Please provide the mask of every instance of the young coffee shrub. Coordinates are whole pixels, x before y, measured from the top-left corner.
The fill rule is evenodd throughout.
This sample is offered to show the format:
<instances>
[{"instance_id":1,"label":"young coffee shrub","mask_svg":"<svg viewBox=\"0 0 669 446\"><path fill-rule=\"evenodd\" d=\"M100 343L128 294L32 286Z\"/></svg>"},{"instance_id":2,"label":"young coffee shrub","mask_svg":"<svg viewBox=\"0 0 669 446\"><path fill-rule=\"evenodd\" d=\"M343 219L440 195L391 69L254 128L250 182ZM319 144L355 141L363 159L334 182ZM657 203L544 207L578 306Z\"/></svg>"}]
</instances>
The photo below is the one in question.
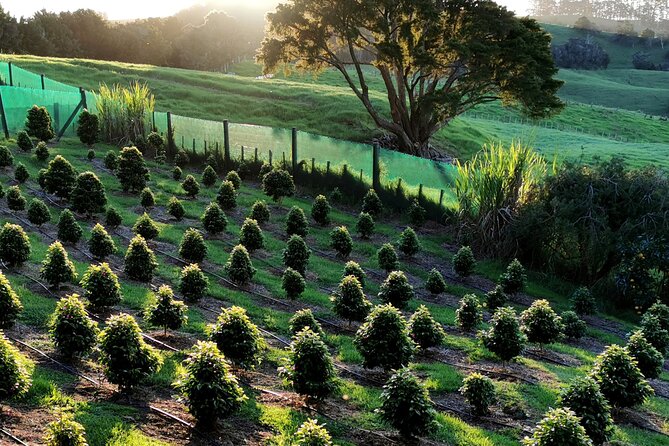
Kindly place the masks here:
<instances>
[{"instance_id":1,"label":"young coffee shrub","mask_svg":"<svg viewBox=\"0 0 669 446\"><path fill-rule=\"evenodd\" d=\"M482 321L482 311L480 303L476 295L472 294L466 294L460 301L459 307L456 311L456 324L461 330L470 331L477 328Z\"/></svg>"},{"instance_id":2,"label":"young coffee shrub","mask_svg":"<svg viewBox=\"0 0 669 446\"><path fill-rule=\"evenodd\" d=\"M584 428L580 423L580 419L571 410L563 408L550 409L539 423L533 432L532 437L526 437L523 441L524 446L591 446L593 445Z\"/></svg>"},{"instance_id":3,"label":"young coffee shrub","mask_svg":"<svg viewBox=\"0 0 669 446\"><path fill-rule=\"evenodd\" d=\"M654 394L653 390L645 379L634 359L626 349L617 345L610 345L596 359L590 376L599 384L602 393L612 406L619 407L633 407L643 403L648 397Z\"/></svg>"},{"instance_id":4,"label":"young coffee shrub","mask_svg":"<svg viewBox=\"0 0 669 446\"><path fill-rule=\"evenodd\" d=\"M580 423L584 428L588 436L595 445L600 445L609 440L613 432L614 425L611 416L611 409L609 403L601 392L598 384L591 377L583 377L571 382L568 387L562 391L558 400L558 407L568 408L574 412L576 416L581 419Z\"/></svg>"},{"instance_id":5,"label":"young coffee shrub","mask_svg":"<svg viewBox=\"0 0 669 446\"><path fill-rule=\"evenodd\" d=\"M295 438L296 446L333 446L331 437L324 425L319 425L316 419L308 419L299 427L295 434Z\"/></svg>"},{"instance_id":6,"label":"young coffee shrub","mask_svg":"<svg viewBox=\"0 0 669 446\"><path fill-rule=\"evenodd\" d=\"M88 171L78 175L70 198L72 210L76 212L83 213L90 217L92 214L104 212L107 203L107 199L104 186L95 173Z\"/></svg>"},{"instance_id":7,"label":"young coffee shrub","mask_svg":"<svg viewBox=\"0 0 669 446\"><path fill-rule=\"evenodd\" d=\"M429 273L425 285L425 289L433 295L437 295L442 293L446 291L447 285L441 273L434 267Z\"/></svg>"},{"instance_id":8,"label":"young coffee shrub","mask_svg":"<svg viewBox=\"0 0 669 446\"><path fill-rule=\"evenodd\" d=\"M504 292L508 294L514 294L523 290L526 280L526 276L525 269L517 259L514 259L508 266L505 273L501 275L499 280Z\"/></svg>"},{"instance_id":9,"label":"young coffee shrub","mask_svg":"<svg viewBox=\"0 0 669 446\"><path fill-rule=\"evenodd\" d=\"M587 325L585 321L581 320L575 312L571 311L566 311L561 314L561 318L563 326L563 333L566 339L579 339L583 337L586 333Z\"/></svg>"},{"instance_id":10,"label":"young coffee shrub","mask_svg":"<svg viewBox=\"0 0 669 446\"><path fill-rule=\"evenodd\" d=\"M262 180L266 174L272 171L273 167L269 163L265 162L263 162L259 170L259 173L258 178L261 183L263 181Z\"/></svg>"},{"instance_id":11,"label":"young coffee shrub","mask_svg":"<svg viewBox=\"0 0 669 446\"><path fill-rule=\"evenodd\" d=\"M159 229L157 225L146 212L138 218L133 226L133 231L136 235L140 235L142 237L146 240L151 240L157 237L159 233Z\"/></svg>"},{"instance_id":12,"label":"young coffee shrub","mask_svg":"<svg viewBox=\"0 0 669 446\"><path fill-rule=\"evenodd\" d=\"M407 365L413 356L416 346L409 336L407 324L399 310L391 305L387 304L375 307L369 314L357 332L354 339L354 345L363 358L363 367L370 368L380 367L387 371Z\"/></svg>"},{"instance_id":13,"label":"young coffee shrub","mask_svg":"<svg viewBox=\"0 0 669 446\"><path fill-rule=\"evenodd\" d=\"M117 170L119 166L119 157L116 151L110 149L106 154L103 160L104 167L113 172Z\"/></svg>"},{"instance_id":14,"label":"young coffee shrub","mask_svg":"<svg viewBox=\"0 0 669 446\"><path fill-rule=\"evenodd\" d=\"M30 109L28 111L25 126L27 134L41 141L47 142L55 137L55 135L53 130L49 113L45 107L40 107L35 105Z\"/></svg>"},{"instance_id":15,"label":"young coffee shrub","mask_svg":"<svg viewBox=\"0 0 669 446\"><path fill-rule=\"evenodd\" d=\"M231 371L225 357L213 342L198 341L183 364L184 371L175 386L184 397L189 411L197 420L200 425L204 427L212 426L218 418L226 418L241 408L247 398L237 379Z\"/></svg>"},{"instance_id":16,"label":"young coffee shrub","mask_svg":"<svg viewBox=\"0 0 669 446\"><path fill-rule=\"evenodd\" d=\"M364 212L360 212L356 225L356 231L362 239L369 239L374 232L375 224L373 218L370 214Z\"/></svg>"},{"instance_id":17,"label":"young coffee shrub","mask_svg":"<svg viewBox=\"0 0 669 446\"><path fill-rule=\"evenodd\" d=\"M246 369L251 369L260 363L262 354L267 346L260 332L255 324L249 318L244 308L236 306L228 308L223 308L215 323L209 327L209 339L217 344L218 347L228 360L240 367Z\"/></svg>"},{"instance_id":18,"label":"young coffee shrub","mask_svg":"<svg viewBox=\"0 0 669 446\"><path fill-rule=\"evenodd\" d=\"M131 241L125 255L124 272L130 279L142 282L149 282L153 279L153 274L158 265L155 255L148 246L145 239L140 235L136 235Z\"/></svg>"},{"instance_id":19,"label":"young coffee shrub","mask_svg":"<svg viewBox=\"0 0 669 446\"><path fill-rule=\"evenodd\" d=\"M172 177L175 181L179 181L181 179L182 175L182 170L179 166L175 166L173 170L172 171Z\"/></svg>"},{"instance_id":20,"label":"young coffee shrub","mask_svg":"<svg viewBox=\"0 0 669 446\"><path fill-rule=\"evenodd\" d=\"M377 252L377 256L379 267L383 269L387 272L390 272L399 268L399 264L397 255L393 246L389 243L384 243L381 247Z\"/></svg>"},{"instance_id":21,"label":"young coffee shrub","mask_svg":"<svg viewBox=\"0 0 669 446\"><path fill-rule=\"evenodd\" d=\"M227 173L225 179L226 181L230 181L233 185L235 190L239 190L241 186L242 182L240 177L238 173L236 171L232 170Z\"/></svg>"},{"instance_id":22,"label":"young coffee shrub","mask_svg":"<svg viewBox=\"0 0 669 446\"><path fill-rule=\"evenodd\" d=\"M496 285L494 289L486 293L486 303L489 310L492 311L496 310L498 308L507 305L508 297L500 285Z\"/></svg>"},{"instance_id":23,"label":"young coffee shrub","mask_svg":"<svg viewBox=\"0 0 669 446\"><path fill-rule=\"evenodd\" d=\"M664 362L664 358L662 354L647 341L640 330L636 330L630 337L626 346L627 351L636 361L639 369L646 379L650 379L657 378L661 373Z\"/></svg>"},{"instance_id":24,"label":"young coffee shrub","mask_svg":"<svg viewBox=\"0 0 669 446\"><path fill-rule=\"evenodd\" d=\"M207 165L204 170L202 174L202 178L201 180L205 187L212 187L216 183L218 179L218 175L214 169L211 165Z\"/></svg>"},{"instance_id":25,"label":"young coffee shrub","mask_svg":"<svg viewBox=\"0 0 669 446\"><path fill-rule=\"evenodd\" d=\"M30 177L30 175L26 167L23 163L19 162L16 167L15 169L14 176L16 181L22 184L26 182Z\"/></svg>"},{"instance_id":26,"label":"young coffee shrub","mask_svg":"<svg viewBox=\"0 0 669 446\"><path fill-rule=\"evenodd\" d=\"M19 149L25 152L31 152L34 146L33 142L27 132L23 131L17 132L17 145Z\"/></svg>"},{"instance_id":27,"label":"young coffee shrub","mask_svg":"<svg viewBox=\"0 0 669 446\"><path fill-rule=\"evenodd\" d=\"M53 194L62 199L69 199L71 193L76 183L77 174L74 168L69 161L60 155L56 155L49 163L43 176L44 190L49 193Z\"/></svg>"},{"instance_id":28,"label":"young coffee shrub","mask_svg":"<svg viewBox=\"0 0 669 446\"><path fill-rule=\"evenodd\" d=\"M329 214L331 210L331 207L324 195L318 195L314 200L311 210L311 215L314 221L318 224L322 226L326 226L330 223L330 219Z\"/></svg>"},{"instance_id":29,"label":"young coffee shrub","mask_svg":"<svg viewBox=\"0 0 669 446\"><path fill-rule=\"evenodd\" d=\"M6 146L0 145L0 168L4 168L13 165L14 160L13 156L10 151Z\"/></svg>"},{"instance_id":30,"label":"young coffee shrub","mask_svg":"<svg viewBox=\"0 0 669 446\"><path fill-rule=\"evenodd\" d=\"M351 260L346 263L343 271L342 278L351 275L356 277L360 283L363 288L365 287L366 279L366 275L364 271L357 262Z\"/></svg>"},{"instance_id":31,"label":"young coffee shrub","mask_svg":"<svg viewBox=\"0 0 669 446\"><path fill-rule=\"evenodd\" d=\"M311 310L309 308L296 311L289 321L289 328L291 333L295 335L307 327L322 338L324 338L325 334L319 322L315 318Z\"/></svg>"},{"instance_id":32,"label":"young coffee shrub","mask_svg":"<svg viewBox=\"0 0 669 446\"><path fill-rule=\"evenodd\" d=\"M116 174L124 192L136 192L140 191L146 187L146 183L150 177L148 168L146 166L142 153L135 147L125 147L120 151L119 162L119 166Z\"/></svg>"},{"instance_id":33,"label":"young coffee shrub","mask_svg":"<svg viewBox=\"0 0 669 446\"><path fill-rule=\"evenodd\" d=\"M420 204L417 199L414 199L411 204L408 211L409 220L412 226L417 227L422 226L425 222L426 216L426 212L424 208Z\"/></svg>"},{"instance_id":34,"label":"young coffee shrub","mask_svg":"<svg viewBox=\"0 0 669 446\"><path fill-rule=\"evenodd\" d=\"M306 282L301 274L297 271L289 267L284 270L282 277L282 289L286 292L286 296L290 299L295 299L299 297L304 291L306 287Z\"/></svg>"},{"instance_id":35,"label":"young coffee shrub","mask_svg":"<svg viewBox=\"0 0 669 446\"><path fill-rule=\"evenodd\" d=\"M108 207L105 216L105 225L110 228L116 228L120 226L123 222L122 217L116 209L112 207Z\"/></svg>"},{"instance_id":36,"label":"young coffee shrub","mask_svg":"<svg viewBox=\"0 0 669 446\"><path fill-rule=\"evenodd\" d=\"M201 232L193 228L188 228L184 233L179 248L179 256L188 262L195 263L201 263L207 255L207 247Z\"/></svg>"},{"instance_id":37,"label":"young coffee shrub","mask_svg":"<svg viewBox=\"0 0 669 446\"><path fill-rule=\"evenodd\" d=\"M198 264L190 264L182 268L178 291L185 297L187 301L195 302L201 299L205 294L208 288L208 280L204 273L200 268Z\"/></svg>"},{"instance_id":38,"label":"young coffee shrub","mask_svg":"<svg viewBox=\"0 0 669 446\"><path fill-rule=\"evenodd\" d=\"M37 160L41 162L45 161L49 158L50 154L47 146L45 142L41 142L37 144L35 151L35 155Z\"/></svg>"},{"instance_id":39,"label":"young coffee shrub","mask_svg":"<svg viewBox=\"0 0 669 446\"><path fill-rule=\"evenodd\" d=\"M89 149L87 153L87 158L90 162L91 161L94 159L95 159L96 155L95 151L93 149Z\"/></svg>"},{"instance_id":40,"label":"young coffee shrub","mask_svg":"<svg viewBox=\"0 0 669 446\"><path fill-rule=\"evenodd\" d=\"M321 399L331 394L336 388L336 374L332 359L327 347L319 335L307 327L296 334L290 346L288 362L286 366L280 369L280 374L288 381L295 392L313 399Z\"/></svg>"},{"instance_id":41,"label":"young coffee shrub","mask_svg":"<svg viewBox=\"0 0 669 446\"><path fill-rule=\"evenodd\" d=\"M473 254L472 249L468 246L462 246L454 256L453 259L453 266L454 270L459 276L463 277L467 277L471 275L474 271L476 266L476 261Z\"/></svg>"},{"instance_id":42,"label":"young coffee shrub","mask_svg":"<svg viewBox=\"0 0 669 446\"><path fill-rule=\"evenodd\" d=\"M427 389L408 368L401 368L395 372L383 387L383 391L381 395L381 406L378 410L381 418L397 429L404 438L412 438L425 434L433 430L436 424L436 414Z\"/></svg>"},{"instance_id":43,"label":"young coffee shrub","mask_svg":"<svg viewBox=\"0 0 669 446\"><path fill-rule=\"evenodd\" d=\"M645 313L641 320L641 332L648 342L652 345L664 356L666 355L669 347L669 332L663 327L659 317L652 313Z\"/></svg>"},{"instance_id":44,"label":"young coffee shrub","mask_svg":"<svg viewBox=\"0 0 669 446\"><path fill-rule=\"evenodd\" d=\"M660 324L661 328L665 330L669 330L669 306L658 301L649 307L646 311L644 315L651 315L657 317Z\"/></svg>"},{"instance_id":45,"label":"young coffee shrub","mask_svg":"<svg viewBox=\"0 0 669 446\"><path fill-rule=\"evenodd\" d=\"M155 197L153 193L149 187L145 187L140 194L140 205L145 209L149 209L155 206Z\"/></svg>"},{"instance_id":46,"label":"young coffee shrub","mask_svg":"<svg viewBox=\"0 0 669 446\"><path fill-rule=\"evenodd\" d=\"M141 331L134 318L130 315L121 313L110 317L106 322L106 327L99 335L100 362L103 366L105 376L110 383L118 385L121 391L129 391L158 370L161 364L161 358L157 351L145 343L141 336Z\"/></svg>"},{"instance_id":47,"label":"young coffee shrub","mask_svg":"<svg viewBox=\"0 0 669 446\"><path fill-rule=\"evenodd\" d=\"M78 120L77 135L82 143L88 146L91 146L98 142L99 130L99 119L97 115L89 112L86 108L80 114Z\"/></svg>"},{"instance_id":48,"label":"young coffee shrub","mask_svg":"<svg viewBox=\"0 0 669 446\"><path fill-rule=\"evenodd\" d=\"M84 305L77 294L73 294L62 298L58 302L49 323L50 336L59 352L67 358L72 358L76 356L83 356L92 351L96 344L98 332L98 324L89 317L87 313Z\"/></svg>"},{"instance_id":49,"label":"young coffee shrub","mask_svg":"<svg viewBox=\"0 0 669 446\"><path fill-rule=\"evenodd\" d=\"M57 420L47 425L47 433L44 438L44 442L46 446L88 446L86 439L84 427L79 423L75 421L72 415L61 414Z\"/></svg>"},{"instance_id":50,"label":"young coffee shrub","mask_svg":"<svg viewBox=\"0 0 669 446\"><path fill-rule=\"evenodd\" d=\"M73 214L69 209L64 209L59 216L58 227L58 231L57 233L58 239L65 243L76 244L81 238L83 234L83 231Z\"/></svg>"},{"instance_id":51,"label":"young coffee shrub","mask_svg":"<svg viewBox=\"0 0 669 446\"><path fill-rule=\"evenodd\" d=\"M27 202L25 198L22 194L20 188L17 186L9 186L7 193L7 204L9 209L13 211L21 211L25 209Z\"/></svg>"},{"instance_id":52,"label":"young coffee shrub","mask_svg":"<svg viewBox=\"0 0 669 446\"><path fill-rule=\"evenodd\" d=\"M574 291L570 299L571 307L573 311L580 315L587 315L594 314L596 311L595 301L594 297L588 288L584 287L580 287Z\"/></svg>"},{"instance_id":53,"label":"young coffee shrub","mask_svg":"<svg viewBox=\"0 0 669 446\"><path fill-rule=\"evenodd\" d=\"M31 374L27 367L28 361L10 342L0 330L0 400L4 400L13 397L22 395L29 390L31 383Z\"/></svg>"},{"instance_id":54,"label":"young coffee shrub","mask_svg":"<svg viewBox=\"0 0 669 446\"><path fill-rule=\"evenodd\" d=\"M249 218L256 220L258 224L262 225L266 223L270 220L270 213L269 209L264 201L258 200L253 204Z\"/></svg>"},{"instance_id":55,"label":"young coffee shrub","mask_svg":"<svg viewBox=\"0 0 669 446\"><path fill-rule=\"evenodd\" d=\"M237 193L232 182L228 181L224 181L219 188L216 200L220 207L224 210L229 210L234 209L237 205Z\"/></svg>"},{"instance_id":56,"label":"young coffee shrub","mask_svg":"<svg viewBox=\"0 0 669 446\"><path fill-rule=\"evenodd\" d=\"M5 223L0 232L0 259L9 266L20 267L24 262L28 260L31 252L31 247L30 240L21 226L9 223Z\"/></svg>"},{"instance_id":57,"label":"young coffee shrub","mask_svg":"<svg viewBox=\"0 0 669 446\"><path fill-rule=\"evenodd\" d=\"M184 302L174 299L174 294L171 288L167 285L161 285L154 297L154 299L145 310L144 317L147 323L152 326L162 327L165 335L168 329L173 330L177 330L187 323L188 318L187 313L188 308Z\"/></svg>"},{"instance_id":58,"label":"young coffee shrub","mask_svg":"<svg viewBox=\"0 0 669 446\"><path fill-rule=\"evenodd\" d=\"M200 187L198 181L189 173L181 184L182 188L185 192L189 198L194 199L200 191Z\"/></svg>"},{"instance_id":59,"label":"young coffee shrub","mask_svg":"<svg viewBox=\"0 0 669 446\"><path fill-rule=\"evenodd\" d=\"M157 153L164 148L165 142L163 138L158 132L152 131L147 138L147 144L150 149Z\"/></svg>"},{"instance_id":60,"label":"young coffee shrub","mask_svg":"<svg viewBox=\"0 0 669 446\"><path fill-rule=\"evenodd\" d=\"M0 328L4 329L12 327L21 311L23 311L23 306L18 296L12 288L10 283L3 273L0 271Z\"/></svg>"},{"instance_id":61,"label":"young coffee shrub","mask_svg":"<svg viewBox=\"0 0 669 446\"><path fill-rule=\"evenodd\" d=\"M476 416L481 416L489 413L489 407L495 403L496 399L494 383L490 378L479 373L475 372L469 375L463 380L463 384L459 391L471 407L472 413Z\"/></svg>"},{"instance_id":62,"label":"young coffee shrub","mask_svg":"<svg viewBox=\"0 0 669 446\"><path fill-rule=\"evenodd\" d=\"M303 276L305 276L308 263L310 257L311 251L307 246L302 237L298 235L291 235L282 254L284 265L298 271Z\"/></svg>"},{"instance_id":63,"label":"young coffee shrub","mask_svg":"<svg viewBox=\"0 0 669 446\"><path fill-rule=\"evenodd\" d=\"M366 298L359 281L356 277L351 275L343 278L340 283L337 292L330 298L333 303L333 310L337 316L348 321L363 321L368 314L372 305Z\"/></svg>"},{"instance_id":64,"label":"young coffee shrub","mask_svg":"<svg viewBox=\"0 0 669 446\"><path fill-rule=\"evenodd\" d=\"M286 170L275 168L262 177L262 188L265 194L270 197L276 202L280 202L285 197L293 196L295 192L295 185L292 176Z\"/></svg>"},{"instance_id":65,"label":"young coffee shrub","mask_svg":"<svg viewBox=\"0 0 669 446\"><path fill-rule=\"evenodd\" d=\"M246 218L240 230L240 238L239 243L247 248L247 250L252 251L264 248L264 237L261 229L256 221L252 219Z\"/></svg>"},{"instance_id":66,"label":"young coffee shrub","mask_svg":"<svg viewBox=\"0 0 669 446\"><path fill-rule=\"evenodd\" d=\"M182 168L186 166L186 165L190 163L190 158L187 152L183 149L179 149L174 157L174 162L175 166Z\"/></svg>"},{"instance_id":67,"label":"young coffee shrub","mask_svg":"<svg viewBox=\"0 0 669 446\"><path fill-rule=\"evenodd\" d=\"M343 195L338 187L335 187L331 192L329 196L329 200L333 203L338 204L338 203L342 203L343 199Z\"/></svg>"},{"instance_id":68,"label":"young coffee shrub","mask_svg":"<svg viewBox=\"0 0 669 446\"><path fill-rule=\"evenodd\" d=\"M383 209L382 203L380 199L374 190L375 189L369 189L363 199L362 212L369 214L375 219L380 215Z\"/></svg>"},{"instance_id":69,"label":"young coffee shrub","mask_svg":"<svg viewBox=\"0 0 669 446\"><path fill-rule=\"evenodd\" d=\"M545 344L550 344L558 341L562 338L563 325L561 319L550 306L549 301L542 299L534 301L529 308L523 311L520 316L521 326L521 330L526 336L529 342L539 344L541 348Z\"/></svg>"},{"instance_id":70,"label":"young coffee shrub","mask_svg":"<svg viewBox=\"0 0 669 446\"><path fill-rule=\"evenodd\" d=\"M434 320L427 307L422 304L411 317L408 323L409 332L412 339L420 348L425 349L443 344L445 337L445 333L441 324Z\"/></svg>"},{"instance_id":71,"label":"young coffee shrub","mask_svg":"<svg viewBox=\"0 0 669 446\"><path fill-rule=\"evenodd\" d=\"M523 350L526 339L525 335L521 332L519 322L515 310L511 307L500 307L494 313L489 323L490 327L488 330L479 333L479 337L482 341L485 347L496 355L503 361L509 361L519 355Z\"/></svg>"},{"instance_id":72,"label":"young coffee shrub","mask_svg":"<svg viewBox=\"0 0 669 446\"><path fill-rule=\"evenodd\" d=\"M93 228L91 232L91 237L88 242L88 247L91 254L98 259L103 259L108 256L114 254L116 251L116 246L114 241L101 224L97 223Z\"/></svg>"},{"instance_id":73,"label":"young coffee shrub","mask_svg":"<svg viewBox=\"0 0 669 446\"><path fill-rule=\"evenodd\" d=\"M349 256L351 252L353 247L353 243L350 235L347 228L344 226L340 226L333 229L330 233L330 247L336 251L338 257L345 258Z\"/></svg>"},{"instance_id":74,"label":"young coffee shrub","mask_svg":"<svg viewBox=\"0 0 669 446\"><path fill-rule=\"evenodd\" d=\"M401 310L405 309L407 306L409 301L415 296L413 288L410 284L404 272L400 271L392 271L380 286L378 296L381 301L385 303L390 304Z\"/></svg>"},{"instance_id":75,"label":"young coffee shrub","mask_svg":"<svg viewBox=\"0 0 669 446\"><path fill-rule=\"evenodd\" d=\"M168 214L172 216L177 221L181 221L185 214L185 210L180 200L173 196L172 196L168 202L166 209Z\"/></svg>"},{"instance_id":76,"label":"young coffee shrub","mask_svg":"<svg viewBox=\"0 0 669 446\"><path fill-rule=\"evenodd\" d=\"M242 286L249 283L256 272L256 270L253 266L247 249L242 245L236 245L233 249L224 267L225 270L231 280L237 284Z\"/></svg>"},{"instance_id":77,"label":"young coffee shrub","mask_svg":"<svg viewBox=\"0 0 669 446\"><path fill-rule=\"evenodd\" d=\"M211 202L207 207L201 217L201 220L204 228L210 235L215 235L225 231L228 223L227 217L217 202Z\"/></svg>"},{"instance_id":78,"label":"young coffee shrub","mask_svg":"<svg viewBox=\"0 0 669 446\"><path fill-rule=\"evenodd\" d=\"M62 283L71 282L77 279L77 274L76 269L69 257L67 252L59 241L55 241L48 247L45 258L40 269L40 277L48 283L52 287L59 288Z\"/></svg>"},{"instance_id":79,"label":"young coffee shrub","mask_svg":"<svg viewBox=\"0 0 669 446\"><path fill-rule=\"evenodd\" d=\"M28 206L27 213L28 220L35 225L40 226L45 223L49 222L51 218L50 212L46 204L41 200L37 198L33 198Z\"/></svg>"},{"instance_id":80,"label":"young coffee shrub","mask_svg":"<svg viewBox=\"0 0 669 446\"><path fill-rule=\"evenodd\" d=\"M84 296L88 301L92 308L98 310L113 307L121 302L122 296L120 284L116 275L111 269L107 263L101 263L97 265L90 265L84 274L80 284L85 291Z\"/></svg>"},{"instance_id":81,"label":"young coffee shrub","mask_svg":"<svg viewBox=\"0 0 669 446\"><path fill-rule=\"evenodd\" d=\"M286 229L286 233L290 236L295 234L302 237L306 237L308 230L308 223L304 212L301 208L297 206L293 206L287 215L285 225Z\"/></svg>"}]
</instances>

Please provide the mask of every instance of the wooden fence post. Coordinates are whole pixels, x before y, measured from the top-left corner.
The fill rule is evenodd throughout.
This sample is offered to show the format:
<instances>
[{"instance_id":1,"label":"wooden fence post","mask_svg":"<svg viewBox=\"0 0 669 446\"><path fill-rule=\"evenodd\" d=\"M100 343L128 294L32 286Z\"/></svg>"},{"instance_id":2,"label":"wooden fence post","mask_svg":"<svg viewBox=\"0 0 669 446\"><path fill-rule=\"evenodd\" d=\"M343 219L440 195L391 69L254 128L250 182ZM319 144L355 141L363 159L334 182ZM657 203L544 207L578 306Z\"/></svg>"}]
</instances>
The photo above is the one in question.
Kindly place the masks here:
<instances>
[{"instance_id":1,"label":"wooden fence post","mask_svg":"<svg viewBox=\"0 0 669 446\"><path fill-rule=\"evenodd\" d=\"M14 86L13 79L13 73L12 66L12 62L8 62L9 81L9 85L12 86Z\"/></svg>"},{"instance_id":2,"label":"wooden fence post","mask_svg":"<svg viewBox=\"0 0 669 446\"><path fill-rule=\"evenodd\" d=\"M227 169L230 165L230 149L229 126L229 122L228 120L224 120L224 159L226 167Z\"/></svg>"},{"instance_id":3,"label":"wooden fence post","mask_svg":"<svg viewBox=\"0 0 669 446\"><path fill-rule=\"evenodd\" d=\"M375 191L380 192L380 169L379 162L380 148L378 144L374 144L373 149L373 153L372 176L372 186Z\"/></svg>"},{"instance_id":4,"label":"wooden fence post","mask_svg":"<svg viewBox=\"0 0 669 446\"><path fill-rule=\"evenodd\" d=\"M45 87L45 79L44 74L40 74L41 86L42 90L43 90L47 89Z\"/></svg>"},{"instance_id":5,"label":"wooden fence post","mask_svg":"<svg viewBox=\"0 0 669 446\"><path fill-rule=\"evenodd\" d=\"M298 166L297 157L297 130L294 126L291 131L292 137L291 151L292 165L292 169L293 175L297 180L297 164Z\"/></svg>"},{"instance_id":6,"label":"wooden fence post","mask_svg":"<svg viewBox=\"0 0 669 446\"><path fill-rule=\"evenodd\" d=\"M9 136L9 131L5 113L4 104L3 104L1 92L0 93L0 113L1 121L5 137L5 139L9 139L10 135Z\"/></svg>"},{"instance_id":7,"label":"wooden fence post","mask_svg":"<svg viewBox=\"0 0 669 446\"><path fill-rule=\"evenodd\" d=\"M440 209L443 205L444 190L442 188L440 191L439 204Z\"/></svg>"}]
</instances>

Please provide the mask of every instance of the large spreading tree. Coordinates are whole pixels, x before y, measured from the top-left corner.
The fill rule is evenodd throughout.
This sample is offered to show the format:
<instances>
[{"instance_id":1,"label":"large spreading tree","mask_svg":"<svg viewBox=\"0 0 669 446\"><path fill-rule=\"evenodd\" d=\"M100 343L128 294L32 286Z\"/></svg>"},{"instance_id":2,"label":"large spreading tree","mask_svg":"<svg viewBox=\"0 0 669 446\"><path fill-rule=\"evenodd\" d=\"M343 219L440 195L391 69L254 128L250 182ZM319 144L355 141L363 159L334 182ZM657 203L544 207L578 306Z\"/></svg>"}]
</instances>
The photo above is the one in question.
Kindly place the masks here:
<instances>
[{"instance_id":1,"label":"large spreading tree","mask_svg":"<svg viewBox=\"0 0 669 446\"><path fill-rule=\"evenodd\" d=\"M479 104L500 100L506 105L517 105L531 117L544 117L559 111L563 104L555 94L563 83L553 78L557 71L550 52L550 36L532 19L515 17L513 13L489 0L288 0L268 15L268 31L257 56L266 73L294 64L296 68L316 72L331 66L337 69L362 103L378 127L394 135L401 151L425 156L428 152L430 137L456 117ZM375 74L367 67L374 67L385 84L389 112L370 96L370 80Z\"/></svg>"}]
</instances>

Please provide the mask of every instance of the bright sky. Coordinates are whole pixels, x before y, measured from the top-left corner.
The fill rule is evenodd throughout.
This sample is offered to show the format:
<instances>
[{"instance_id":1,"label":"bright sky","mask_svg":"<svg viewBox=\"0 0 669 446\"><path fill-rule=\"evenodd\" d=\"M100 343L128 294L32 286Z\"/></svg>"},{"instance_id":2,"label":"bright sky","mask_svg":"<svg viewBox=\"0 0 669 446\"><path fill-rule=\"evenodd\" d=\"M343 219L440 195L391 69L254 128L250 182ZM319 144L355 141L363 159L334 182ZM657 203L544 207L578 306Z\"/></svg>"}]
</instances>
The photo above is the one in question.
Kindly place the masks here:
<instances>
[{"instance_id":1,"label":"bright sky","mask_svg":"<svg viewBox=\"0 0 669 446\"><path fill-rule=\"evenodd\" d=\"M187 7L200 2L196 0L85 0L0 0L0 5L7 11L16 17L25 16L30 16L36 11L43 9L56 12L65 11L72 11L83 8L93 9L106 15L108 19L117 20L163 16L169 16ZM522 15L526 14L530 0L497 0L500 4L504 5ZM243 4L268 10L272 9L273 5L280 2L280 0L245 0ZM224 0L220 3L234 4L240 0Z\"/></svg>"}]
</instances>

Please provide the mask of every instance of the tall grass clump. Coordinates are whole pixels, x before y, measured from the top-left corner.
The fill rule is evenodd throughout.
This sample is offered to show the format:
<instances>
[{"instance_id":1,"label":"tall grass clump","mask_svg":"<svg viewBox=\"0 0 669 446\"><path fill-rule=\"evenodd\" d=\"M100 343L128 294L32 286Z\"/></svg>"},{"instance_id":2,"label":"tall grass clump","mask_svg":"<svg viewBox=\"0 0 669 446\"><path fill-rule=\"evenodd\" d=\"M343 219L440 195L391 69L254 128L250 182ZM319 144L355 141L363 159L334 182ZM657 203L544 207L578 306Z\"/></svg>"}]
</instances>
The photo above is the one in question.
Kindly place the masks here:
<instances>
[{"instance_id":1,"label":"tall grass clump","mask_svg":"<svg viewBox=\"0 0 669 446\"><path fill-rule=\"evenodd\" d=\"M99 93L95 94L97 108L100 120L100 131L103 140L110 143L121 145L130 143L146 136L151 127L151 117L155 104L155 99L148 86L134 81L127 87L115 83L110 87L104 83L100 85Z\"/></svg>"}]
</instances>

